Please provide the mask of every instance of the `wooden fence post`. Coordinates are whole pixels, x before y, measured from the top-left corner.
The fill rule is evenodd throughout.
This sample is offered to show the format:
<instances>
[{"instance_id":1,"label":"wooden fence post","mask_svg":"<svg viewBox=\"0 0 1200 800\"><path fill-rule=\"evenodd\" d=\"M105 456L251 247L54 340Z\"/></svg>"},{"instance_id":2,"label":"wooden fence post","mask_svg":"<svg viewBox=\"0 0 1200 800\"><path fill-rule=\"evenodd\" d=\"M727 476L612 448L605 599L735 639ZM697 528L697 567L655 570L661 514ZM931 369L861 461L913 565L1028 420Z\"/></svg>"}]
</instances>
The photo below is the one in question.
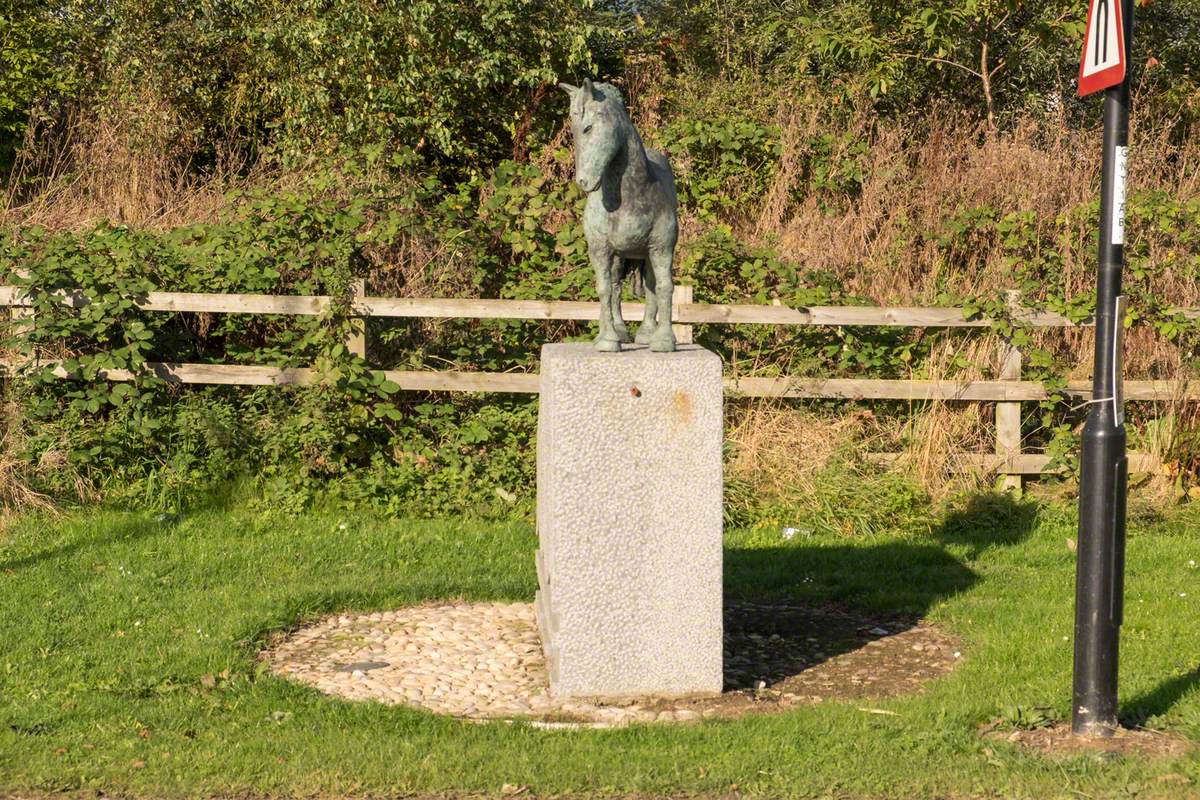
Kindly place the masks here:
<instances>
[{"instance_id":1,"label":"wooden fence post","mask_svg":"<svg viewBox=\"0 0 1200 800\"><path fill-rule=\"evenodd\" d=\"M1012 459L1020 454L1022 441L1021 422L1021 402L998 402L995 409L996 431L996 453L1003 458ZM1004 337L1001 341L1001 355L1000 380L1021 380L1022 355L1019 349ZM1019 496L1022 491L1022 476L1002 467L1000 487L1003 491L1011 491ZM1016 311L1019 304L1019 293L1011 290L1008 294L1008 303L1010 311Z\"/></svg>"},{"instance_id":2,"label":"wooden fence post","mask_svg":"<svg viewBox=\"0 0 1200 800\"><path fill-rule=\"evenodd\" d=\"M366 322L365 317L357 316L351 318L349 325L349 332L346 339L345 346L349 352L361 358L366 359ZM351 282L351 290L353 310L357 310L365 294L365 279L356 279Z\"/></svg>"},{"instance_id":3,"label":"wooden fence post","mask_svg":"<svg viewBox=\"0 0 1200 800\"><path fill-rule=\"evenodd\" d=\"M683 305L690 305L693 301L693 286L676 284L673 286L672 305L673 311ZM673 330L677 344L693 344L693 326L689 324L673 324Z\"/></svg>"},{"instance_id":4,"label":"wooden fence post","mask_svg":"<svg viewBox=\"0 0 1200 800\"><path fill-rule=\"evenodd\" d=\"M19 306L14 304L9 308L12 327L10 333L13 340L21 339L33 332L34 328L34 309L30 306ZM24 270L17 270L17 275L23 279L28 279L28 272ZM16 294L13 301L17 299Z\"/></svg>"}]
</instances>

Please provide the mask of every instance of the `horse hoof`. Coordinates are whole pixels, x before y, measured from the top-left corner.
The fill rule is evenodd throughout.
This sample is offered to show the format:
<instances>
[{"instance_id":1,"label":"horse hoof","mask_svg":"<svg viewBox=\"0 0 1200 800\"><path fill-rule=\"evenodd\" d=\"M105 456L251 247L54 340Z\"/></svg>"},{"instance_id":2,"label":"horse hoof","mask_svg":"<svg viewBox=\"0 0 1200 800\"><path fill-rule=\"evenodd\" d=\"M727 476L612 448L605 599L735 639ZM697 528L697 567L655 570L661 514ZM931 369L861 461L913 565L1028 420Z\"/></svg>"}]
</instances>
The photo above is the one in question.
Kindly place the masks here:
<instances>
[{"instance_id":1,"label":"horse hoof","mask_svg":"<svg viewBox=\"0 0 1200 800\"><path fill-rule=\"evenodd\" d=\"M633 340L627 328L617 328L615 331L615 335L619 343L631 343Z\"/></svg>"},{"instance_id":2,"label":"horse hoof","mask_svg":"<svg viewBox=\"0 0 1200 800\"><path fill-rule=\"evenodd\" d=\"M668 336L655 336L649 343L649 349L654 352L666 353L676 351L676 341L672 332L668 329Z\"/></svg>"},{"instance_id":3,"label":"horse hoof","mask_svg":"<svg viewBox=\"0 0 1200 800\"><path fill-rule=\"evenodd\" d=\"M597 338L594 342L595 350L602 352L620 352L621 348L621 344L618 340L614 339Z\"/></svg>"},{"instance_id":4,"label":"horse hoof","mask_svg":"<svg viewBox=\"0 0 1200 800\"><path fill-rule=\"evenodd\" d=\"M644 324L638 328L638 330L634 341L639 344L649 344L654 334L655 329Z\"/></svg>"}]
</instances>

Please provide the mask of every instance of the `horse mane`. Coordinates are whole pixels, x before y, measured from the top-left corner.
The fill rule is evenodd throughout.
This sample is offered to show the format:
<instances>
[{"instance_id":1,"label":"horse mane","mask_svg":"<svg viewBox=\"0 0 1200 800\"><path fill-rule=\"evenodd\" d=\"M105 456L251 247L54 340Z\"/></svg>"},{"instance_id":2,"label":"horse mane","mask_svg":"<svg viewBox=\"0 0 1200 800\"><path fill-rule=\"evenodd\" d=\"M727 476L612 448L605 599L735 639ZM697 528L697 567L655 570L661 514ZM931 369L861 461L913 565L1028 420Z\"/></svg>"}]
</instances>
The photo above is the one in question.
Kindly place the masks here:
<instances>
[{"instance_id":1,"label":"horse mane","mask_svg":"<svg viewBox=\"0 0 1200 800\"><path fill-rule=\"evenodd\" d=\"M607 100L615 101L615 106L620 112L625 122L631 124L627 108L621 93L616 87L606 83L597 82L592 84L594 90L599 93ZM582 88L573 95L571 111L574 116L578 117L582 115L584 104L589 101L595 101L595 97L588 97Z\"/></svg>"},{"instance_id":2,"label":"horse mane","mask_svg":"<svg viewBox=\"0 0 1200 800\"><path fill-rule=\"evenodd\" d=\"M628 113L624 101L623 96L617 88L607 83L596 83L592 86L608 99L615 100L623 113L628 119Z\"/></svg>"},{"instance_id":3,"label":"horse mane","mask_svg":"<svg viewBox=\"0 0 1200 800\"><path fill-rule=\"evenodd\" d=\"M606 99L614 102L614 108L618 111L626 138L634 138L641 150L643 159L647 159L644 144L639 133L633 124L623 97L619 89L609 83L593 83L594 89L601 93Z\"/></svg>"}]
</instances>

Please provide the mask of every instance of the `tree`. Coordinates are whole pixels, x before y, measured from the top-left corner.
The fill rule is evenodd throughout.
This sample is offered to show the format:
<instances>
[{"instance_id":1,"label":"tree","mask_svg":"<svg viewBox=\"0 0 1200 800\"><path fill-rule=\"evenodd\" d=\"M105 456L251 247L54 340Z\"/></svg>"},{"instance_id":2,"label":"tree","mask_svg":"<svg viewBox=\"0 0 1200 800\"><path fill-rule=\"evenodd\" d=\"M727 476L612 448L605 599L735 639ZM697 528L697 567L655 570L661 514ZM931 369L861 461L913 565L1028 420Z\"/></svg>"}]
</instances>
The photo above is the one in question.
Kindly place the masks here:
<instances>
[{"instance_id":1,"label":"tree","mask_svg":"<svg viewBox=\"0 0 1200 800\"><path fill-rule=\"evenodd\" d=\"M662 1L647 6L656 25L678 30L693 67L724 72L748 71L777 79L813 79L823 90L872 98L883 111L923 110L931 98L944 96L977 109L990 128L995 129L998 112L1065 92L1066 65L1077 56L1076 45L1081 34L1087 5L1079 0L923 0L905 3L882 0L754 0L737 4L721 0L696 0L680 4Z\"/></svg>"},{"instance_id":2,"label":"tree","mask_svg":"<svg viewBox=\"0 0 1200 800\"><path fill-rule=\"evenodd\" d=\"M34 101L71 85L94 109L104 97L139 96L147 90L162 100L187 137L209 149L233 136L252 149L266 148L283 160L297 160L345 147L413 148L431 162L462 172L510 152L512 136L546 86L591 69L589 38L594 28L589 0L198 0L14 0L20 4L16 27L0 16L0 40L4 45L0 94L0 133L16 130ZM86 31L65 47L57 20L74 20Z\"/></svg>"},{"instance_id":3,"label":"tree","mask_svg":"<svg viewBox=\"0 0 1200 800\"><path fill-rule=\"evenodd\" d=\"M804 3L806 13L797 16L791 46L822 67L853 71L872 97L885 96L903 82L908 88L902 99L910 103L921 94L951 92L979 108L990 130L995 130L998 105L1017 106L1024 101L1063 91L1059 79L1065 53L1074 57L1073 43L1082 35L1086 6L1076 0L1046 0L1036 3L1019 0L965 0L899 3L872 0L854 3L833 3L834 9L813 8L825 4ZM1002 86L1005 97L997 96Z\"/></svg>"},{"instance_id":4,"label":"tree","mask_svg":"<svg viewBox=\"0 0 1200 800\"><path fill-rule=\"evenodd\" d=\"M70 49L66 45L70 38L63 20L52 15L46 5L36 0L6 0L7 7L0 10L0 176L7 176L30 116L36 112L38 101L49 96L67 94L72 88L71 73L64 55Z\"/></svg>"}]
</instances>

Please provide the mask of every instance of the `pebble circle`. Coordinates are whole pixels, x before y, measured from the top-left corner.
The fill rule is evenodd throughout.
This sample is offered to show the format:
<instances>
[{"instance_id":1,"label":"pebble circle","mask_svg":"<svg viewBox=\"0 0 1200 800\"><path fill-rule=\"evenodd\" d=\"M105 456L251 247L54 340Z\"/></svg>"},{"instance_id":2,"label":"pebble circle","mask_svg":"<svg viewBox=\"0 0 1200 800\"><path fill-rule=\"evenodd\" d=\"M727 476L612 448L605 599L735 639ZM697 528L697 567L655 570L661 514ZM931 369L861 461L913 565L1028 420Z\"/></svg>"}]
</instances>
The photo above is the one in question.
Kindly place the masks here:
<instances>
[{"instance_id":1,"label":"pebble circle","mask_svg":"<svg viewBox=\"0 0 1200 800\"><path fill-rule=\"evenodd\" d=\"M713 716L732 716L837 697L839 684L858 688L875 680L871 663L853 662L855 649L878 662L881 658L903 671L898 684L906 691L918 690L925 681L949 670L959 655L952 642L932 628L913 626L886 629L845 613L792 609L828 627L828 617L848 630L862 630L863 641L838 648L841 657L819 651L834 649L814 638L791 640L731 630L730 613L740 619L770 612L777 618L779 609L755 604L726 608L726 692L719 697L682 699L649 698L612 704L571 699L559 701L550 695L546 668L532 604L446 602L372 613L334 615L294 632L261 654L274 674L312 685L324 692L348 699L407 705L468 720L522 719L541 727L618 727L633 723L690 722ZM806 670L806 687L789 686L786 676ZM843 676L838 671L837 658L849 659L841 671L854 670ZM812 667L829 660L824 677Z\"/></svg>"}]
</instances>

